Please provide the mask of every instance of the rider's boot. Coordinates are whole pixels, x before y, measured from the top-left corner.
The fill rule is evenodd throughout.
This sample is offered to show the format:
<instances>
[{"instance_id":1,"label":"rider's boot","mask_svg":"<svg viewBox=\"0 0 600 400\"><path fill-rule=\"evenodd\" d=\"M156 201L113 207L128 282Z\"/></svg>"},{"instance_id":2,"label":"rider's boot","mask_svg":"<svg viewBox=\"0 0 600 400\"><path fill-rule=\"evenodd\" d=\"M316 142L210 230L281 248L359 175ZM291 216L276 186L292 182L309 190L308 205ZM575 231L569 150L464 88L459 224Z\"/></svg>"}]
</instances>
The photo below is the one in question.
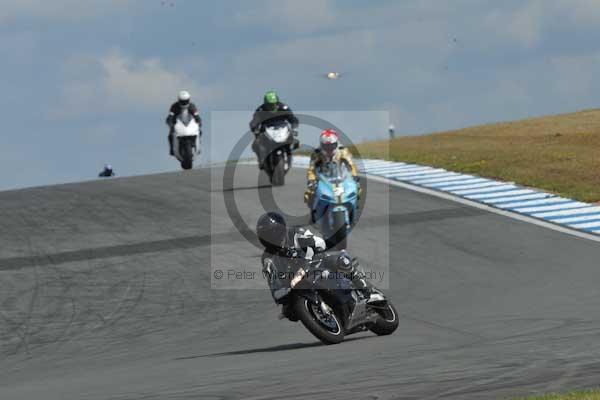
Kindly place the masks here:
<instances>
[{"instance_id":1,"label":"rider's boot","mask_svg":"<svg viewBox=\"0 0 600 400\"><path fill-rule=\"evenodd\" d=\"M264 167L264 161L262 157L262 153L258 135L256 135L251 147L257 158L258 166L261 171Z\"/></svg>"},{"instance_id":2,"label":"rider's boot","mask_svg":"<svg viewBox=\"0 0 600 400\"><path fill-rule=\"evenodd\" d=\"M366 276L358 266L358 261L354 258L352 267L353 273L353 281L356 287L360 288L364 298L368 299L366 303L375 303L380 301L384 301L385 299L374 287L366 278Z\"/></svg>"},{"instance_id":3,"label":"rider's boot","mask_svg":"<svg viewBox=\"0 0 600 400\"><path fill-rule=\"evenodd\" d=\"M292 305L290 303L286 303L282 305L282 308L280 313L278 317L278 319L282 320L283 319L288 319L294 322L298 320L293 315L292 309Z\"/></svg>"},{"instance_id":4,"label":"rider's boot","mask_svg":"<svg viewBox=\"0 0 600 400\"><path fill-rule=\"evenodd\" d=\"M361 291L368 304L380 302L386 299L376 290L375 290L373 285L365 279L362 278L360 279L362 288Z\"/></svg>"},{"instance_id":5,"label":"rider's boot","mask_svg":"<svg viewBox=\"0 0 600 400\"><path fill-rule=\"evenodd\" d=\"M266 157L265 152L263 147L259 145L258 148L257 157L260 171L261 170L263 170L265 166Z\"/></svg>"},{"instance_id":6,"label":"rider's boot","mask_svg":"<svg viewBox=\"0 0 600 400\"><path fill-rule=\"evenodd\" d=\"M169 149L169 154L170 156L174 156L173 143L173 136L171 132L168 137Z\"/></svg>"}]
</instances>

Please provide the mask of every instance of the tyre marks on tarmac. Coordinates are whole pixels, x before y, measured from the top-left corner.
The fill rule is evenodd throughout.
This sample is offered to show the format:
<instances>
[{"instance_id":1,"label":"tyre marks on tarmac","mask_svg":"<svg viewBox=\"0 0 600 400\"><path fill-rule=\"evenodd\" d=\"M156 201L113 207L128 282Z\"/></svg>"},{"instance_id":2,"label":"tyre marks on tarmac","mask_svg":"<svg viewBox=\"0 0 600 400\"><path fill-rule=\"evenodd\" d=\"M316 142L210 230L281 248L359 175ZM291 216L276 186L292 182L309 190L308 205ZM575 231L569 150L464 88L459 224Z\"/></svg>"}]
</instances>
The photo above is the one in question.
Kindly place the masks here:
<instances>
[{"instance_id":1,"label":"tyre marks on tarmac","mask_svg":"<svg viewBox=\"0 0 600 400\"><path fill-rule=\"evenodd\" d=\"M106 246L31 256L0 258L0 271L16 270L29 267L39 267L103 259L172 251L190 249L201 247L207 247L213 244L224 244L245 241L238 231L227 232L202 235L195 235L120 245ZM366 227L372 227L384 224L402 226L400 225L416 224L449 219L476 217L487 214L485 212L467 207L454 207L445 209L410 213L365 217L360 220L361 226Z\"/></svg>"}]
</instances>

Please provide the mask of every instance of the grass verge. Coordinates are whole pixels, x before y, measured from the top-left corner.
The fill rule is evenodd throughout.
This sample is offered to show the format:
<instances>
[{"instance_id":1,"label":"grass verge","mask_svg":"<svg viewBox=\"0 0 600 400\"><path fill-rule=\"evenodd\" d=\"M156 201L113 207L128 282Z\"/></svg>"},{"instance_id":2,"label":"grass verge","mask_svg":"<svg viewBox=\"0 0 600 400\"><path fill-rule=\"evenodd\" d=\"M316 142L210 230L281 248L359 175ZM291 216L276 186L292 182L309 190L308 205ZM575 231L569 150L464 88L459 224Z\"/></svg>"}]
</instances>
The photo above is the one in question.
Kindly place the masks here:
<instances>
[{"instance_id":1,"label":"grass verge","mask_svg":"<svg viewBox=\"0 0 600 400\"><path fill-rule=\"evenodd\" d=\"M600 390L591 390L589 391L579 391L562 394L553 394L555 393L540 396L536 396L519 398L513 400L600 400Z\"/></svg>"},{"instance_id":2,"label":"grass verge","mask_svg":"<svg viewBox=\"0 0 600 400\"><path fill-rule=\"evenodd\" d=\"M559 115L542 117L510 122L485 125L421 136L406 136L387 141L369 142L357 145L353 150L365 158L384 158L389 160L423 164L517 183L538 188L564 196L587 202L600 202L600 109Z\"/></svg>"}]
</instances>

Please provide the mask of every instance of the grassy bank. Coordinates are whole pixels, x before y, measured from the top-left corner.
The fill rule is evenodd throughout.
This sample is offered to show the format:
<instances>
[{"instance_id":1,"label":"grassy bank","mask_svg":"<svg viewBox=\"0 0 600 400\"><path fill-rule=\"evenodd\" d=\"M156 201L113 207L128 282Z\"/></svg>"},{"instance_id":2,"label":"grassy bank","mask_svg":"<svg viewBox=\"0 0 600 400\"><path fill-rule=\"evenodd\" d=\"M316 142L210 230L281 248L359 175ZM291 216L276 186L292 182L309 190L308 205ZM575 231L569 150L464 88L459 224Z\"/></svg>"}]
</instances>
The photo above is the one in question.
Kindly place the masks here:
<instances>
[{"instance_id":1,"label":"grassy bank","mask_svg":"<svg viewBox=\"0 0 600 400\"><path fill-rule=\"evenodd\" d=\"M593 390L591 391L586 391L574 392L563 394L551 394L540 396L528 397L516 399L514 400L600 400L600 390Z\"/></svg>"},{"instance_id":2,"label":"grassy bank","mask_svg":"<svg viewBox=\"0 0 600 400\"><path fill-rule=\"evenodd\" d=\"M430 165L458 172L470 173L539 188L565 196L588 202L600 202L600 110L586 110L580 112L471 127L463 129L420 136L401 137L390 141L371 142L358 145L357 149L362 157L378 158Z\"/></svg>"}]
</instances>

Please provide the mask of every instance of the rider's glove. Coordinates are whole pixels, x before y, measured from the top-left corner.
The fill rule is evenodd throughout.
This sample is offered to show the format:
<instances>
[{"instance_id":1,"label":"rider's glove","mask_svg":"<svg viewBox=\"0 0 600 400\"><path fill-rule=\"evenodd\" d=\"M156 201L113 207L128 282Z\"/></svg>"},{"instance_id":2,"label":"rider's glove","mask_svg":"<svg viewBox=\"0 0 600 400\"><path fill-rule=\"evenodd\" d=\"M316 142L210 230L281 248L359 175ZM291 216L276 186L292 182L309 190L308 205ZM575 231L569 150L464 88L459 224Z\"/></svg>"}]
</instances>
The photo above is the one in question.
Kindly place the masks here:
<instances>
[{"instance_id":1,"label":"rider's glove","mask_svg":"<svg viewBox=\"0 0 600 400\"><path fill-rule=\"evenodd\" d=\"M309 181L308 180L307 188L304 194L304 201L307 205L309 203L314 193L316 186L317 186L317 182L313 180Z\"/></svg>"},{"instance_id":2,"label":"rider's glove","mask_svg":"<svg viewBox=\"0 0 600 400\"><path fill-rule=\"evenodd\" d=\"M357 193L359 200L361 196L363 191L362 188L360 176L356 175L357 176L353 176L354 179L357 184L358 190L358 195Z\"/></svg>"},{"instance_id":3,"label":"rider's glove","mask_svg":"<svg viewBox=\"0 0 600 400\"><path fill-rule=\"evenodd\" d=\"M283 251L284 256L288 258L294 258L298 257L298 253L297 249L293 248L288 248Z\"/></svg>"},{"instance_id":4,"label":"rider's glove","mask_svg":"<svg viewBox=\"0 0 600 400\"><path fill-rule=\"evenodd\" d=\"M309 189L307 189L304 193L304 201L307 205L309 203L311 198L313 194L311 190Z\"/></svg>"},{"instance_id":5,"label":"rider's glove","mask_svg":"<svg viewBox=\"0 0 600 400\"><path fill-rule=\"evenodd\" d=\"M326 250L326 243L324 239L318 236L314 236L315 245L315 249L318 251L322 251Z\"/></svg>"}]
</instances>

